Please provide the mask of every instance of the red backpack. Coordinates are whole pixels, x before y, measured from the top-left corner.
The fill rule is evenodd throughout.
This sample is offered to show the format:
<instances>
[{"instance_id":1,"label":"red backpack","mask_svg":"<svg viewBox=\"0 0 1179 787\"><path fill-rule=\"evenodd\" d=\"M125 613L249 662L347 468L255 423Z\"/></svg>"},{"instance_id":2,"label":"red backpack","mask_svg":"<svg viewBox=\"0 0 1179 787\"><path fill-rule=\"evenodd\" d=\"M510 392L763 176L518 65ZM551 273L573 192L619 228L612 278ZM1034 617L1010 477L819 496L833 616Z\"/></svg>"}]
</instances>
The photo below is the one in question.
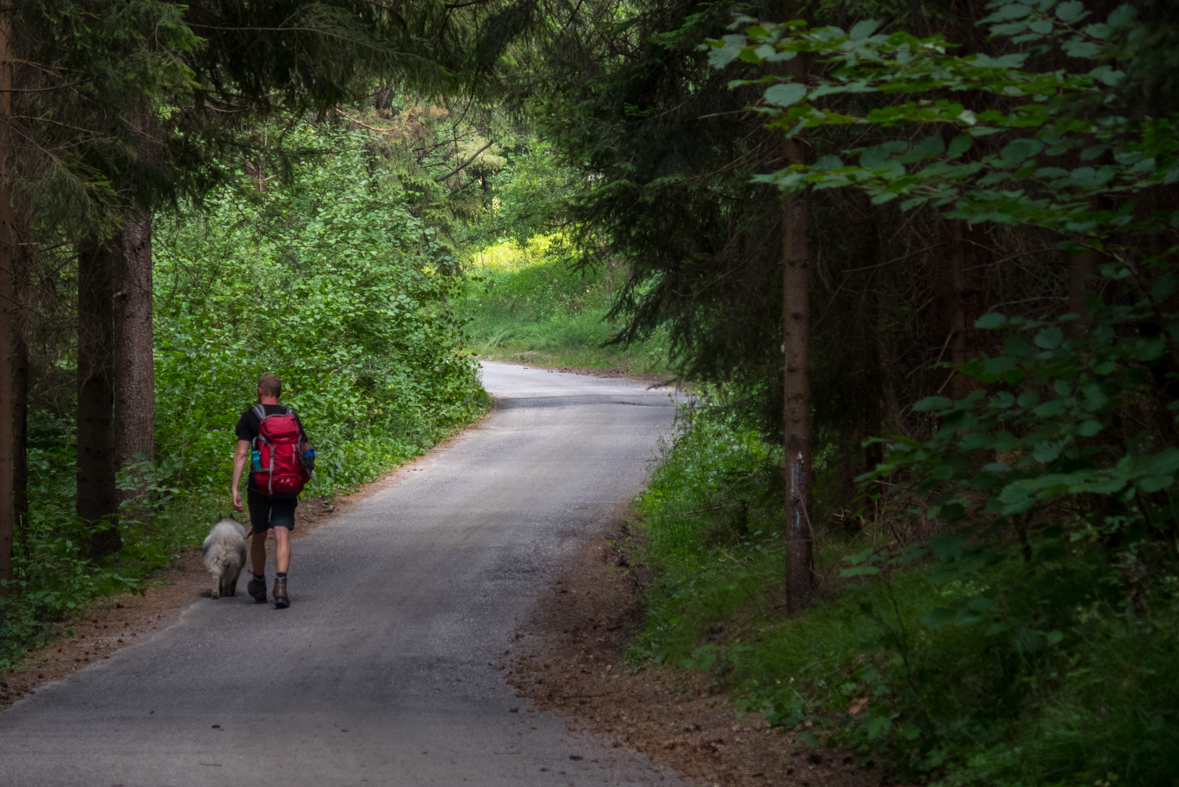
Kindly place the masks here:
<instances>
[{"instance_id":1,"label":"red backpack","mask_svg":"<svg viewBox=\"0 0 1179 787\"><path fill-rule=\"evenodd\" d=\"M258 453L253 472L254 483L260 493L267 495L298 495L310 478L310 472L300 456L307 450L301 443L301 429L294 410L286 407L286 413L266 415L264 405L256 405L251 409L259 419L259 434L252 442L252 449Z\"/></svg>"}]
</instances>

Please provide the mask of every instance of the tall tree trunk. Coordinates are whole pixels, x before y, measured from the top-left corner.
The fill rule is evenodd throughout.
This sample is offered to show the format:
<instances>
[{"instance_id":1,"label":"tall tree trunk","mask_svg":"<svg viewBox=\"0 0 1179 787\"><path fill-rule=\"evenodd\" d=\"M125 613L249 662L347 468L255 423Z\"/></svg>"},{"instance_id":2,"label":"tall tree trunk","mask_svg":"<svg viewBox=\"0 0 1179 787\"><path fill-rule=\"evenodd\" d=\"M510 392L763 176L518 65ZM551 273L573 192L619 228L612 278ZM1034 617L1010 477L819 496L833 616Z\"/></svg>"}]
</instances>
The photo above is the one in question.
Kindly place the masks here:
<instances>
[{"instance_id":1,"label":"tall tree trunk","mask_svg":"<svg viewBox=\"0 0 1179 787\"><path fill-rule=\"evenodd\" d=\"M15 514L13 491L13 459L14 455L12 381L13 370L12 323L15 306L15 291L13 277L14 249L14 227L10 184L13 164L13 143L10 126L13 67L11 5L0 9L0 583L0 594L7 594L7 582L13 578L12 556Z\"/></svg>"},{"instance_id":2,"label":"tall tree trunk","mask_svg":"<svg viewBox=\"0 0 1179 787\"><path fill-rule=\"evenodd\" d=\"M963 220L953 220L951 224L952 244L949 277L950 362L955 365L961 365L977 357L981 350L980 335L974 324L984 312L984 276L988 253L985 246L985 234L981 227L973 226ZM954 400L964 399L975 386L975 380L956 372L951 380L950 395Z\"/></svg>"},{"instance_id":3,"label":"tall tree trunk","mask_svg":"<svg viewBox=\"0 0 1179 787\"><path fill-rule=\"evenodd\" d=\"M26 522L28 511L28 485L27 438L29 363L28 334L29 318L30 260L32 249L28 224L26 218L17 221L16 225L13 274L15 291L15 307L13 331L13 474L15 521L19 524Z\"/></svg>"},{"instance_id":4,"label":"tall tree trunk","mask_svg":"<svg viewBox=\"0 0 1179 787\"><path fill-rule=\"evenodd\" d=\"M130 212L125 218L123 226L123 250L120 277L115 296L116 356L117 368L115 406L116 464L120 469L139 458L154 459L154 384L152 302L152 228L150 212ZM118 490L120 502L143 495L145 489ZM143 520L147 511L135 511L135 518Z\"/></svg>"},{"instance_id":5,"label":"tall tree trunk","mask_svg":"<svg viewBox=\"0 0 1179 787\"><path fill-rule=\"evenodd\" d=\"M784 540L786 551L786 599L789 612L797 612L809 604L814 588L813 537L811 521L811 474L809 363L809 299L810 253L808 241L809 201L807 192L787 195L783 201L783 300L784 402L783 406L786 497L785 502ZM783 156L786 166L806 163L805 141L798 136L784 140ZM786 63L786 73L797 83L806 85L808 72L807 57L800 53ZM802 18L801 5L794 0L788 0L784 5L786 21Z\"/></svg>"},{"instance_id":6,"label":"tall tree trunk","mask_svg":"<svg viewBox=\"0 0 1179 787\"><path fill-rule=\"evenodd\" d=\"M1068 291L1068 310L1080 317L1065 324L1070 338L1081 338L1087 335L1091 323L1089 313L1085 303L1085 298L1090 292L1099 272L1099 267L1103 259L1101 253L1093 249L1087 249L1081 253L1070 257ZM1088 208L1092 212L1100 211L1106 207L1106 201L1098 196L1090 197Z\"/></svg>"},{"instance_id":7,"label":"tall tree trunk","mask_svg":"<svg viewBox=\"0 0 1179 787\"><path fill-rule=\"evenodd\" d=\"M90 551L95 558L119 551L121 543L115 523L118 507L116 491L116 464L113 425L113 281L122 245L121 233L106 239L90 237L81 245L78 266L77 469L77 516L92 528Z\"/></svg>"}]
</instances>

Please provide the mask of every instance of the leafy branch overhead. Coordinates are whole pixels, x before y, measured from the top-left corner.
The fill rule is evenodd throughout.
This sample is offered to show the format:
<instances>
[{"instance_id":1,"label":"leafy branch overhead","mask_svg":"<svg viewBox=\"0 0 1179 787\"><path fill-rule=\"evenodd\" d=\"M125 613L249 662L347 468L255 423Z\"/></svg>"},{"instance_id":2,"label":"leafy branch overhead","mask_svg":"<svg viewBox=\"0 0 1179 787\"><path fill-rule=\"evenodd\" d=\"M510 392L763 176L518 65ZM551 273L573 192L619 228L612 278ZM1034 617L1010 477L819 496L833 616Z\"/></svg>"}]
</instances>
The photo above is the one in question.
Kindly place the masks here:
<instances>
[{"instance_id":1,"label":"leafy branch overhead","mask_svg":"<svg viewBox=\"0 0 1179 787\"><path fill-rule=\"evenodd\" d=\"M1023 70L1029 59L1059 51L1071 58L1096 58L1104 42L1126 32L1136 20L1131 6L1121 6L1103 23L1090 23L1081 2L1046 2L1030 5L1014 2L991 3L994 13L986 19L993 35L1009 37L1024 50L996 58L983 54L959 55L941 35L919 38L903 32L879 34L875 22L862 22L847 32L833 27L810 29L799 23L775 24L738 19L745 32L709 41L711 63L720 69L732 62L779 62L804 51L822 61L826 70L805 85L770 74L758 80L734 80L731 85L767 84L759 110L769 116L771 125L793 135L805 128L845 125L892 127L911 124L928 135L911 142L896 140L820 157L814 164L793 166L758 178L788 190L853 186L868 192L876 205L902 197L905 210L927 204L946 211L949 218L1038 226L1071 233L1085 233L1093 244L1110 233L1123 231L1132 221L1133 196L1153 186L1179 181L1179 141L1172 118L1138 122L1106 115L1087 117L1076 110L1083 100L1100 98L1102 88L1119 86L1126 74L1107 62L1079 72ZM891 102L860 112L832 106L832 97L875 94ZM1134 230L1143 234L1176 225L1175 215L1160 215L1137 221ZM1093 195L1123 197L1116 212L1086 209ZM979 144L995 134L999 142ZM1079 152L1080 166L1071 164Z\"/></svg>"}]
</instances>

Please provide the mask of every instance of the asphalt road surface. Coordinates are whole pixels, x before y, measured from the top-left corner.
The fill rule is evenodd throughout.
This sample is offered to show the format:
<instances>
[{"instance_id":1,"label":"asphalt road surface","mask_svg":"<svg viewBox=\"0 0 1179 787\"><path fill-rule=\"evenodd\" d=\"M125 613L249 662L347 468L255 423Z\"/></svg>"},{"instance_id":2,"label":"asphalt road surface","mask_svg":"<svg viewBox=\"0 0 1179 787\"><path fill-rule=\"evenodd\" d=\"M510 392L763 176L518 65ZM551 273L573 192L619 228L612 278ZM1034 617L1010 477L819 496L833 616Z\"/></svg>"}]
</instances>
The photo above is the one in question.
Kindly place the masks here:
<instances>
[{"instance_id":1,"label":"asphalt road surface","mask_svg":"<svg viewBox=\"0 0 1179 787\"><path fill-rule=\"evenodd\" d=\"M245 574L234 598L199 599L168 629L31 695L0 715L0 786L10 787L325 787L341 785L552 786L680 783L674 774L585 733L569 733L565 721L518 700L495 667L556 566L614 507L638 493L650 471L656 439L670 428L675 410L666 393L634 383L486 363L483 384L499 401L493 417L400 474L397 481L293 545L289 610L254 603L245 593Z\"/></svg>"}]
</instances>

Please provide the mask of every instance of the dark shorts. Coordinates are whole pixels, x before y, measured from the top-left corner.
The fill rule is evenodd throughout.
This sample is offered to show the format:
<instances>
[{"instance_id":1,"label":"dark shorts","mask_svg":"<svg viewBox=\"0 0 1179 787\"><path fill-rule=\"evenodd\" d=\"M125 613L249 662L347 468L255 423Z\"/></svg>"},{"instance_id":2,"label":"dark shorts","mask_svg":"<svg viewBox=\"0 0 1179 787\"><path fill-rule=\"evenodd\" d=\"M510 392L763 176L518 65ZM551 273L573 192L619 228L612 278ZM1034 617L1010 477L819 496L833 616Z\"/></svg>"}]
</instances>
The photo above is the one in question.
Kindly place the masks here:
<instances>
[{"instance_id":1,"label":"dark shorts","mask_svg":"<svg viewBox=\"0 0 1179 787\"><path fill-rule=\"evenodd\" d=\"M247 490L247 502L253 534L265 534L267 530L273 527L284 527L290 530L294 530L294 513L298 503L297 498L274 498L263 495L253 490Z\"/></svg>"}]
</instances>

